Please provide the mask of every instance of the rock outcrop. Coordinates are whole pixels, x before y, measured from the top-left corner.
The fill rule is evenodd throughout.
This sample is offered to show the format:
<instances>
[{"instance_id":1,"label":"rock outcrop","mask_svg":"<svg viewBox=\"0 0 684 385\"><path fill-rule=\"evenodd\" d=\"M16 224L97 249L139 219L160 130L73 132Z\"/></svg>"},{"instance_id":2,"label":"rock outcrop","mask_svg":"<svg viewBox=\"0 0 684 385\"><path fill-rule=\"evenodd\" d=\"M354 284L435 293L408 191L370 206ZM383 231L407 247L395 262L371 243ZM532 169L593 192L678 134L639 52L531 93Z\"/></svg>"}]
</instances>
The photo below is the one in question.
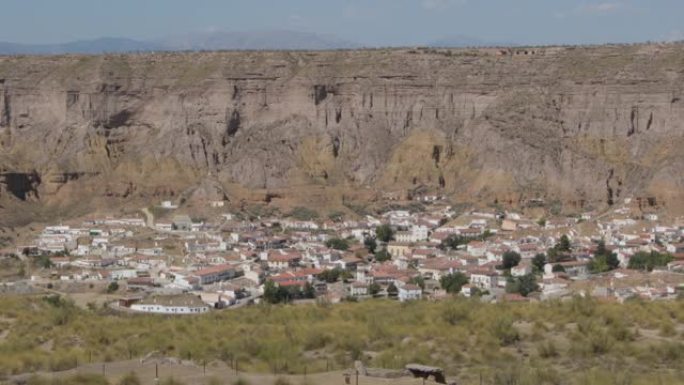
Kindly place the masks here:
<instances>
[{"instance_id":1,"label":"rock outcrop","mask_svg":"<svg viewBox=\"0 0 684 385\"><path fill-rule=\"evenodd\" d=\"M209 52L88 56L0 57L0 202L29 201L48 204L101 197L154 199L174 196L209 179L213 195L219 183L230 199L230 185L253 190L277 190L284 195L292 186L367 187L380 190L400 190L421 184L459 199L519 203L535 197L579 206L611 204L626 196L644 196L666 204L680 198L684 179L684 99L684 45L653 45L511 49L441 50L413 49L310 52Z\"/></svg>"}]
</instances>

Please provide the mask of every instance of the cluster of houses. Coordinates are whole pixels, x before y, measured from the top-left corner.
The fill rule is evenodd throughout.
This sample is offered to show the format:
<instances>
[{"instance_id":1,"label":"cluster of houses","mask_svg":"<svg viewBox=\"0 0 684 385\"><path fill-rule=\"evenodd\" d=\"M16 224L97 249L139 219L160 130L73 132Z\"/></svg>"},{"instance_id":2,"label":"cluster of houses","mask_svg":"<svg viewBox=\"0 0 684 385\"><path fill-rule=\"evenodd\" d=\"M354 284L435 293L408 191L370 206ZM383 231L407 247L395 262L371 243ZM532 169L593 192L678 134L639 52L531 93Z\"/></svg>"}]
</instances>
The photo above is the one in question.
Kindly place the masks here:
<instances>
[{"instance_id":1,"label":"cluster of houses","mask_svg":"<svg viewBox=\"0 0 684 385\"><path fill-rule=\"evenodd\" d=\"M684 283L684 223L673 218L668 225L660 223L656 214L637 213L628 203L604 213L585 213L579 216L551 218L544 220L528 218L518 213L484 209L458 213L442 201L436 200L418 211L400 209L352 220L300 220L289 218L262 218L254 221L242 220L226 212L202 223L186 215L175 215L169 222L149 223L141 218L87 220L77 226L47 226L36 238L34 244L18 247L17 251L30 257L49 256L49 267L31 273L34 283L94 281L117 282L122 296L117 306L130 311L176 314L195 314L218 308L246 305L260 300L268 282L291 293L293 299L314 297L332 302L390 296L401 301L445 298L452 295L479 296L485 300L540 300L586 295L621 301L630 298L660 299L675 298ZM629 270L629 259L637 252L667 253L673 256L670 262L651 271ZM600 240L618 257L620 267L596 275L589 268ZM511 278L534 275L538 287L525 297L508 294L506 288ZM571 243L565 259L540 265L534 258L555 247L564 235ZM457 273L468 279L458 293L447 293L444 282ZM509 270L501 267L506 253L515 253L520 259ZM379 227L392 230L389 239L378 239Z\"/></svg>"}]
</instances>

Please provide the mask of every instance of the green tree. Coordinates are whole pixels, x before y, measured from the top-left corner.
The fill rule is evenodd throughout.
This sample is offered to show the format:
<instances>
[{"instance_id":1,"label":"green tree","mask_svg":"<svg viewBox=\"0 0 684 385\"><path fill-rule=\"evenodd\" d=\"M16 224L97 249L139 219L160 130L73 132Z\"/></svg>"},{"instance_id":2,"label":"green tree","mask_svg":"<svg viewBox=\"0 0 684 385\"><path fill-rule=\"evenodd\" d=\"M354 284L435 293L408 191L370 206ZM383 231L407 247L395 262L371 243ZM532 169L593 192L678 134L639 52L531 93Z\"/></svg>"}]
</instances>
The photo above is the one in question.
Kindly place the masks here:
<instances>
[{"instance_id":1,"label":"green tree","mask_svg":"<svg viewBox=\"0 0 684 385\"><path fill-rule=\"evenodd\" d=\"M554 247L547 249L547 258L548 262L552 263L559 262L563 259L562 256L555 247Z\"/></svg>"},{"instance_id":2,"label":"green tree","mask_svg":"<svg viewBox=\"0 0 684 385\"><path fill-rule=\"evenodd\" d=\"M364 241L364 245L370 254L375 253L377 246L377 241L372 237L365 237Z\"/></svg>"},{"instance_id":3,"label":"green tree","mask_svg":"<svg viewBox=\"0 0 684 385\"><path fill-rule=\"evenodd\" d=\"M510 270L511 268L516 266L520 263L521 259L521 258L520 254L514 251L508 251L503 254L502 261L502 268L506 270Z\"/></svg>"},{"instance_id":4,"label":"green tree","mask_svg":"<svg viewBox=\"0 0 684 385\"><path fill-rule=\"evenodd\" d=\"M424 290L425 288L425 281L423 277L419 275L414 277L409 280L409 283L419 286L420 288Z\"/></svg>"},{"instance_id":5,"label":"green tree","mask_svg":"<svg viewBox=\"0 0 684 385\"><path fill-rule=\"evenodd\" d=\"M289 288L289 289L278 285L274 282L270 280L267 280L264 286L264 293L263 298L267 303L274 304L291 301L292 299L301 295L300 289L296 286Z\"/></svg>"},{"instance_id":6,"label":"green tree","mask_svg":"<svg viewBox=\"0 0 684 385\"><path fill-rule=\"evenodd\" d=\"M552 268L552 272L557 273L555 272L560 272L564 273L565 271L565 269L563 265L559 264L554 264Z\"/></svg>"},{"instance_id":7,"label":"green tree","mask_svg":"<svg viewBox=\"0 0 684 385\"><path fill-rule=\"evenodd\" d=\"M531 293L538 290L539 288L536 282L536 276L533 274L529 274L519 277L509 277L506 286L506 291L509 293L517 293L522 295L526 297Z\"/></svg>"},{"instance_id":8,"label":"green tree","mask_svg":"<svg viewBox=\"0 0 684 385\"><path fill-rule=\"evenodd\" d=\"M618 258L616 253L609 253L606 257L606 262L610 270L613 270L618 268L620 264L620 262Z\"/></svg>"},{"instance_id":9,"label":"green tree","mask_svg":"<svg viewBox=\"0 0 684 385\"><path fill-rule=\"evenodd\" d=\"M316 297L316 294L314 286L309 282L307 282L304 287L302 295L305 298L312 299Z\"/></svg>"},{"instance_id":10,"label":"green tree","mask_svg":"<svg viewBox=\"0 0 684 385\"><path fill-rule=\"evenodd\" d=\"M369 287L369 291L372 296L374 296L378 294L380 292L381 288L378 284L374 282Z\"/></svg>"},{"instance_id":11,"label":"green tree","mask_svg":"<svg viewBox=\"0 0 684 385\"><path fill-rule=\"evenodd\" d=\"M375 260L378 262L384 262L392 259L391 255L387 250L383 248L375 253Z\"/></svg>"},{"instance_id":12,"label":"green tree","mask_svg":"<svg viewBox=\"0 0 684 385\"><path fill-rule=\"evenodd\" d=\"M594 255L594 259L589 263L589 268L592 273L600 273L616 269L619 265L619 259L617 258L617 254L610 252L606 247L605 243L602 239L598 244L597 249Z\"/></svg>"},{"instance_id":13,"label":"green tree","mask_svg":"<svg viewBox=\"0 0 684 385\"><path fill-rule=\"evenodd\" d=\"M376 235L377 239L383 242L389 242L394 239L394 232L392 228L389 224L383 224L381 225L376 227Z\"/></svg>"},{"instance_id":14,"label":"green tree","mask_svg":"<svg viewBox=\"0 0 684 385\"><path fill-rule=\"evenodd\" d=\"M113 293L119 290L119 286L118 282L114 281L115 282L111 282L107 287L107 293Z\"/></svg>"},{"instance_id":15,"label":"green tree","mask_svg":"<svg viewBox=\"0 0 684 385\"><path fill-rule=\"evenodd\" d=\"M460 293L462 286L468 283L468 277L461 272L454 272L454 273L443 276L440 279L440 286L449 293L453 294Z\"/></svg>"},{"instance_id":16,"label":"green tree","mask_svg":"<svg viewBox=\"0 0 684 385\"><path fill-rule=\"evenodd\" d=\"M326 241L326 246L333 249L337 250L341 250L343 251L348 250L349 246L349 242L347 240L339 238L333 238Z\"/></svg>"},{"instance_id":17,"label":"green tree","mask_svg":"<svg viewBox=\"0 0 684 385\"><path fill-rule=\"evenodd\" d=\"M534 269L534 271L538 273L543 272L545 264L546 264L546 255L542 253L538 253L540 254L536 254L532 260L532 265Z\"/></svg>"},{"instance_id":18,"label":"green tree","mask_svg":"<svg viewBox=\"0 0 684 385\"><path fill-rule=\"evenodd\" d=\"M333 283L337 282L342 274L342 270L337 267L329 270L325 270L321 273L320 273L318 277L322 280L328 283Z\"/></svg>"},{"instance_id":19,"label":"green tree","mask_svg":"<svg viewBox=\"0 0 684 385\"><path fill-rule=\"evenodd\" d=\"M570 240L569 240L568 236L564 234L561 237L558 244L554 247L560 252L570 252L571 248Z\"/></svg>"},{"instance_id":20,"label":"green tree","mask_svg":"<svg viewBox=\"0 0 684 385\"><path fill-rule=\"evenodd\" d=\"M273 281L269 280L265 282L264 289L263 299L268 303L275 304L280 302L280 292L278 287Z\"/></svg>"},{"instance_id":21,"label":"green tree","mask_svg":"<svg viewBox=\"0 0 684 385\"><path fill-rule=\"evenodd\" d=\"M40 255L35 258L35 263L38 267L46 269L52 268L53 266L49 256L47 255Z\"/></svg>"},{"instance_id":22,"label":"green tree","mask_svg":"<svg viewBox=\"0 0 684 385\"><path fill-rule=\"evenodd\" d=\"M458 248L459 246L467 244L470 240L470 239L456 234L452 234L440 242L439 248L443 250L451 249L453 250Z\"/></svg>"},{"instance_id":23,"label":"green tree","mask_svg":"<svg viewBox=\"0 0 684 385\"><path fill-rule=\"evenodd\" d=\"M605 255L609 254L609 252L606 247L605 242L603 239L598 242L597 249L595 253L595 255Z\"/></svg>"},{"instance_id":24,"label":"green tree","mask_svg":"<svg viewBox=\"0 0 684 385\"><path fill-rule=\"evenodd\" d=\"M638 252L633 255L630 260L627 268L639 270L652 271L656 267L660 267L665 266L673 260L672 255L667 254L663 254L653 251L649 253L645 252Z\"/></svg>"},{"instance_id":25,"label":"green tree","mask_svg":"<svg viewBox=\"0 0 684 385\"><path fill-rule=\"evenodd\" d=\"M606 272L610 270L611 270L607 262L606 257L607 256L598 256L593 259L589 264L589 269L592 273L596 274Z\"/></svg>"},{"instance_id":26,"label":"green tree","mask_svg":"<svg viewBox=\"0 0 684 385\"><path fill-rule=\"evenodd\" d=\"M388 296L391 297L397 297L399 292L397 287L396 287L394 283L390 283L387 289Z\"/></svg>"}]
</instances>

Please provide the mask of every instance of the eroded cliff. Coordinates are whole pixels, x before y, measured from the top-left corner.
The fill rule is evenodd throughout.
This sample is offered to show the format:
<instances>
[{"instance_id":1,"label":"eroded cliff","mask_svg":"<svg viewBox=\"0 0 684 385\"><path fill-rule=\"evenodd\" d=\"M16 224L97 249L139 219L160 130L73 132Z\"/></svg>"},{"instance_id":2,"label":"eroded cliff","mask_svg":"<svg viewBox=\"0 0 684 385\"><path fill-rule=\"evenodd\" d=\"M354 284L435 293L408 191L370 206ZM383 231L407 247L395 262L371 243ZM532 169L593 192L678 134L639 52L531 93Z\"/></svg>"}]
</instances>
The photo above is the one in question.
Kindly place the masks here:
<instances>
[{"instance_id":1,"label":"eroded cliff","mask_svg":"<svg viewBox=\"0 0 684 385\"><path fill-rule=\"evenodd\" d=\"M283 193L309 188L350 189L363 185L379 191L400 190L421 184L461 200L519 203L532 198L555 199L577 206L610 204L626 196L650 197L663 204L680 199L684 180L684 158L680 150L684 141L684 45L657 45L515 49L441 50L404 49L321 52L230 52L0 58L0 201L6 209L18 200L57 205L101 197L155 199L176 196L194 186L210 185L211 194L230 196L235 188Z\"/></svg>"}]
</instances>

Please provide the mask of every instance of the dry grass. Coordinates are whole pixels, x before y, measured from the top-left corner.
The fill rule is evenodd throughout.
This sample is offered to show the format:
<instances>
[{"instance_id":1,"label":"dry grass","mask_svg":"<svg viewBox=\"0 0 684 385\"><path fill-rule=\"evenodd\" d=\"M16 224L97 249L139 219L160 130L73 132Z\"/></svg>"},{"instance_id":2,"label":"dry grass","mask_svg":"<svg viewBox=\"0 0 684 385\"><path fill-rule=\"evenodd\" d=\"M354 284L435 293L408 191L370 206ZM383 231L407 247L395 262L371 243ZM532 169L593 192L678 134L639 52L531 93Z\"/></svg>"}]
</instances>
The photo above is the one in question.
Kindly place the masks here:
<instances>
[{"instance_id":1,"label":"dry grass","mask_svg":"<svg viewBox=\"0 0 684 385\"><path fill-rule=\"evenodd\" d=\"M285 306L263 306L213 313L201 317L125 316L81 309L66 301L47 302L41 298L5 297L0 299L0 317L15 321L7 324L9 332L0 344L0 372L10 375L41 370L64 370L73 368L76 362L110 362L145 356L152 352L200 364L206 361L221 366L237 359L241 371L250 373L309 374L349 368L355 360L363 360L369 367L400 368L411 362L440 366L462 383L474 383L481 374L495 383L497 375L503 373L526 383L608 383L600 378L615 380L629 370L635 383L648 383L648 379L661 378L664 384L681 383L684 366L684 345L681 332L684 321L684 302L675 302L611 304L582 299L534 304L484 304L472 301L454 300L437 303L421 302L404 304L388 301L372 301L337 305Z\"/></svg>"}]
</instances>

